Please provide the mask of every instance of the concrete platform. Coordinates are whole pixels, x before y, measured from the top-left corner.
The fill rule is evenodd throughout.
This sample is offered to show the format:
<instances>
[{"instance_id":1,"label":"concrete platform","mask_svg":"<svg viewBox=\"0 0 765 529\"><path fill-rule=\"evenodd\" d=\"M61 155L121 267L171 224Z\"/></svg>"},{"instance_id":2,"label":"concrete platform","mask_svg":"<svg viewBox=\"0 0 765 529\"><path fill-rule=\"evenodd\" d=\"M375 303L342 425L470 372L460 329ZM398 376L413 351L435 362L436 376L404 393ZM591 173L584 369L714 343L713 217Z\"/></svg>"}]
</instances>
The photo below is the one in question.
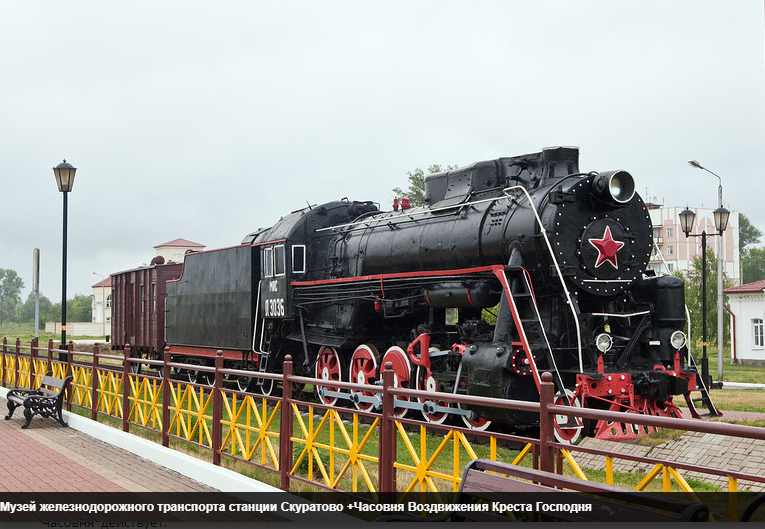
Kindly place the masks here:
<instances>
[{"instance_id":1,"label":"concrete platform","mask_svg":"<svg viewBox=\"0 0 765 529\"><path fill-rule=\"evenodd\" d=\"M18 408L10 420L0 420L0 497L5 501L19 493L43 492L62 493L135 493L151 495L158 492L199 498L200 493L210 495L224 493L245 498L263 497L265 501L283 500L286 496L293 503L307 503L302 499L224 468L219 467L144 439L71 413L63 412L69 427L64 427L50 419L34 417L28 429L20 429L24 421L23 410ZM358 523L358 519L336 513L254 513L248 516L248 527L253 522ZM0 388L0 414L4 418L7 413L6 388ZM3 528L44 527L39 523L1 524ZM211 519L199 527L207 527L219 520ZM184 527L197 525L193 522L178 522ZM162 522L161 527L176 526L171 522ZM26 523L35 519L21 518Z\"/></svg>"}]
</instances>

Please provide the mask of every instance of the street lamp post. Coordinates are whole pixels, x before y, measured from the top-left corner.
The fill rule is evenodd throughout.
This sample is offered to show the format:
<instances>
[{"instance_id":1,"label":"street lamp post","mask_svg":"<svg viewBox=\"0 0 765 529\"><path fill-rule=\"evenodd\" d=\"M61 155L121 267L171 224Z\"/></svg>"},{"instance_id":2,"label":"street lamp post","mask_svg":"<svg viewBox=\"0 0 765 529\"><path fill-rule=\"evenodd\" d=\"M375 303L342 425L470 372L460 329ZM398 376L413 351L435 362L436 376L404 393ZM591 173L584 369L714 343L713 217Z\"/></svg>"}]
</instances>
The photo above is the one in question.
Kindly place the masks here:
<instances>
[{"instance_id":1,"label":"street lamp post","mask_svg":"<svg viewBox=\"0 0 765 529\"><path fill-rule=\"evenodd\" d=\"M726 209L727 214L725 221L725 225L720 232L720 249L718 259L717 305L718 331L718 380L723 381L723 358L724 330L723 307L723 242L722 233L727 225L729 213ZM718 209L715 213L715 226L718 227L717 218L717 212L723 209L721 176L704 167L697 160L688 160L690 166L706 171L714 176L718 179Z\"/></svg>"},{"instance_id":2,"label":"street lamp post","mask_svg":"<svg viewBox=\"0 0 765 529\"><path fill-rule=\"evenodd\" d=\"M93 274L98 276L102 278L101 288L102 300L101 316L102 322L102 334L106 337L105 328L105 281L106 277L102 275L92 271Z\"/></svg>"},{"instance_id":3,"label":"street lamp post","mask_svg":"<svg viewBox=\"0 0 765 529\"><path fill-rule=\"evenodd\" d=\"M719 208L714 211L715 227L718 233L707 234L706 230L703 230L701 234L690 234L694 224L696 213L688 208L687 208L679 214L680 220L681 228L687 237L700 237L702 248L702 284L701 288L702 292L702 374L704 402L705 407L712 410L711 401L709 400L708 391L711 381L709 376L707 352L707 339L706 280L706 250L708 237L720 235L725 231L730 213L726 208ZM718 344L721 338L718 335Z\"/></svg>"},{"instance_id":4,"label":"street lamp post","mask_svg":"<svg viewBox=\"0 0 765 529\"><path fill-rule=\"evenodd\" d=\"M68 194L72 189L76 170L77 169L65 161L53 168L54 173L59 191L63 192L63 223L62 254L62 312L61 335L61 349L66 348L66 293L67 271L67 198ZM59 353L59 360L66 360L65 353Z\"/></svg>"}]
</instances>

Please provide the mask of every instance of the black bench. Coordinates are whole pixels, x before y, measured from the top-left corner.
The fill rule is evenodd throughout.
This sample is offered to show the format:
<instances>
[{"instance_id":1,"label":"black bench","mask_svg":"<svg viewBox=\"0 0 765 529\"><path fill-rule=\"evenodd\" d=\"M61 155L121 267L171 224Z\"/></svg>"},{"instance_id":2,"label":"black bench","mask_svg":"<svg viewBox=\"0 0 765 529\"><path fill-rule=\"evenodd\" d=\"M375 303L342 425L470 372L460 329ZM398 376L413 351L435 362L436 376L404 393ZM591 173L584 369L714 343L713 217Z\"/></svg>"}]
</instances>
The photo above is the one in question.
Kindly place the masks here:
<instances>
[{"instance_id":1,"label":"black bench","mask_svg":"<svg viewBox=\"0 0 765 529\"><path fill-rule=\"evenodd\" d=\"M509 464L483 459L477 459L470 462L465 469L459 491L453 499L453 504L485 504L472 510L470 505L453 509L438 517L418 517L399 515L382 516L374 521L383 522L405 521L410 522L425 521L429 522L446 521L509 522L508 512L521 521L560 521L583 522L611 521L620 522L640 522L707 521L710 512L706 505L688 500L655 493L639 492L629 489Z\"/></svg>"},{"instance_id":2,"label":"black bench","mask_svg":"<svg viewBox=\"0 0 765 529\"><path fill-rule=\"evenodd\" d=\"M52 377L52 372L47 372L39 388L32 390L15 389L8 392L7 397L9 414L4 419L9 420L17 407L23 406L26 422L22 425L22 429L27 429L34 415L52 418L64 426L69 426L62 418L62 407L65 393L73 377L68 375L64 380Z\"/></svg>"}]
</instances>

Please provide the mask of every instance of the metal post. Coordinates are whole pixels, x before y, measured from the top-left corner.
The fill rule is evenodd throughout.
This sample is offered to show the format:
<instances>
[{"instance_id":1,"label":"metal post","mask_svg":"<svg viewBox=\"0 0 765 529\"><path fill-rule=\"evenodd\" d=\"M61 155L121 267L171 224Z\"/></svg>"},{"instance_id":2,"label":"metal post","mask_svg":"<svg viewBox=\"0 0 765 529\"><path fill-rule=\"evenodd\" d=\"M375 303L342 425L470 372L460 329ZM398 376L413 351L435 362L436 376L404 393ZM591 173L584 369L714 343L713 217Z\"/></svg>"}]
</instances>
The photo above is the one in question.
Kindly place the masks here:
<instances>
[{"instance_id":1,"label":"metal post","mask_svg":"<svg viewBox=\"0 0 765 529\"><path fill-rule=\"evenodd\" d=\"M293 372L293 365L291 355L286 355L283 364L283 384L280 423L280 440L279 467L281 479L280 488L284 491L289 491L290 483L290 472L292 465L292 442L293 428L292 391L292 383L291 379Z\"/></svg>"},{"instance_id":2,"label":"metal post","mask_svg":"<svg viewBox=\"0 0 765 529\"><path fill-rule=\"evenodd\" d=\"M6 364L7 342L7 337L3 337L2 346L2 356L0 364L0 385L5 386L6 380Z\"/></svg>"},{"instance_id":3,"label":"metal post","mask_svg":"<svg viewBox=\"0 0 765 529\"><path fill-rule=\"evenodd\" d=\"M47 370L52 372L53 370L52 355L53 344L53 340L49 338L48 342L47 353L47 360L48 364L47 366Z\"/></svg>"},{"instance_id":4,"label":"metal post","mask_svg":"<svg viewBox=\"0 0 765 529\"><path fill-rule=\"evenodd\" d=\"M30 389L38 386L35 382L36 378L36 363L38 358L37 345L37 338L33 338L30 344L30 384Z\"/></svg>"},{"instance_id":5,"label":"metal post","mask_svg":"<svg viewBox=\"0 0 765 529\"><path fill-rule=\"evenodd\" d=\"M222 427L222 412L223 406L222 402L223 396L223 375L220 370L224 367L223 350L217 350L215 360L215 365L213 397L212 437L213 453L213 464L220 467L221 461Z\"/></svg>"},{"instance_id":6,"label":"metal post","mask_svg":"<svg viewBox=\"0 0 765 529\"><path fill-rule=\"evenodd\" d=\"M20 349L20 340L21 339L17 338L15 344L15 368L14 383L14 387L19 387L20 369L20 361L19 357Z\"/></svg>"},{"instance_id":7,"label":"metal post","mask_svg":"<svg viewBox=\"0 0 765 529\"><path fill-rule=\"evenodd\" d=\"M711 410L710 404L711 404L708 394L711 380L709 376L707 350L707 311L706 300L707 296L706 287L706 258L707 234L705 230L701 233L702 253L702 378L705 389L703 393L704 407Z\"/></svg>"},{"instance_id":8,"label":"metal post","mask_svg":"<svg viewBox=\"0 0 765 529\"><path fill-rule=\"evenodd\" d=\"M94 344L94 353L92 359L91 389L91 419L97 422L98 396L98 380L99 358L99 348L98 344Z\"/></svg>"},{"instance_id":9,"label":"metal post","mask_svg":"<svg viewBox=\"0 0 765 529\"><path fill-rule=\"evenodd\" d=\"M553 382L553 375L549 372L542 373L542 381L540 385L540 470L550 472L554 472L554 449L549 445L555 441L554 434L554 426L555 420L554 415L548 411L548 406L554 403L554 394L555 388Z\"/></svg>"},{"instance_id":10,"label":"metal post","mask_svg":"<svg viewBox=\"0 0 765 529\"><path fill-rule=\"evenodd\" d=\"M378 467L379 483L378 487L380 492L392 494L396 492L396 478L394 465L396 450L395 422L394 417L395 396L388 391L394 387L394 374L392 362L386 362L382 373L383 391L379 447Z\"/></svg>"},{"instance_id":11,"label":"metal post","mask_svg":"<svg viewBox=\"0 0 765 529\"><path fill-rule=\"evenodd\" d=\"M719 381L723 379L724 332L723 311L723 265L722 261L723 257L723 236L724 230L718 230L721 240L718 253L718 301L717 305L718 319L718 335L717 339L718 353L718 375ZM689 160L688 162L691 166L705 171L715 176L718 180L718 208L723 209L722 188L722 180L719 175L703 166L697 160Z\"/></svg>"},{"instance_id":12,"label":"metal post","mask_svg":"<svg viewBox=\"0 0 765 529\"><path fill-rule=\"evenodd\" d=\"M723 309L723 257L724 243L723 232L720 232L720 241L719 250L717 258L718 262L718 278L717 287L718 301L717 305L718 321L717 343L718 347L718 380L722 382L723 378L724 334Z\"/></svg>"},{"instance_id":13,"label":"metal post","mask_svg":"<svg viewBox=\"0 0 765 529\"><path fill-rule=\"evenodd\" d=\"M170 417L169 413L170 393L170 384L169 380L170 374L170 368L168 364L170 363L170 348L166 346L163 353L162 387L162 446L169 447L169 435Z\"/></svg>"},{"instance_id":14,"label":"metal post","mask_svg":"<svg viewBox=\"0 0 765 529\"><path fill-rule=\"evenodd\" d=\"M63 191L63 217L62 260L62 312L61 335L61 348L63 349L66 342L66 293L67 271L67 197L68 193ZM59 360L63 360L61 356Z\"/></svg>"},{"instance_id":15,"label":"metal post","mask_svg":"<svg viewBox=\"0 0 765 529\"><path fill-rule=\"evenodd\" d=\"M130 400L129 402L130 392L130 369L131 349L127 344L124 349L123 372L123 384L122 407L122 430L129 433Z\"/></svg>"},{"instance_id":16,"label":"metal post","mask_svg":"<svg viewBox=\"0 0 765 529\"><path fill-rule=\"evenodd\" d=\"M67 348L66 357L66 376L73 376L73 342L70 341ZM73 394L73 390L71 387L67 397L67 411L71 411L71 401ZM59 358L61 357L61 353L59 353Z\"/></svg>"},{"instance_id":17,"label":"metal post","mask_svg":"<svg viewBox=\"0 0 765 529\"><path fill-rule=\"evenodd\" d=\"M35 295L35 307L34 311L35 331L35 338L39 338L39 274L40 252L39 248L33 248L33 282L32 289Z\"/></svg>"}]
</instances>

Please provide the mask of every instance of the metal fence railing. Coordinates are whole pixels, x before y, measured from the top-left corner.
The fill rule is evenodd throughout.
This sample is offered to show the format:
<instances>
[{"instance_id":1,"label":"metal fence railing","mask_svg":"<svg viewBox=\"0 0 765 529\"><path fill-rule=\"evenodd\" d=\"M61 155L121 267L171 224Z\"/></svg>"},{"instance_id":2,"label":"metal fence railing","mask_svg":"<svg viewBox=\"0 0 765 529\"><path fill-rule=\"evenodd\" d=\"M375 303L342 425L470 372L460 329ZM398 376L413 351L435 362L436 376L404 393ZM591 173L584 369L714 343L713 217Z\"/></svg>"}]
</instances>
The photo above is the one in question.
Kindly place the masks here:
<instances>
[{"instance_id":1,"label":"metal fence railing","mask_svg":"<svg viewBox=\"0 0 765 529\"><path fill-rule=\"evenodd\" d=\"M272 474L284 491L305 487L377 495L381 492L449 492L458 490L464 464L478 457L534 466L545 471L572 472L583 479L588 479L577 463L577 454L585 453L606 458L605 482L614 483L613 460L624 459L654 465L635 490L647 490L652 483L663 491L679 490L691 495L695 493L682 474L688 472L727 477L729 492L738 492L740 482L765 490L765 475L646 458L557 442L554 433L556 415L717 434L735 438L765 440L765 428L714 422L630 414L626 420L624 413L554 404L554 386L550 373L543 374L539 403L419 391L395 387L392 366L383 366L382 385L364 385L332 381L332 390L348 390L381 396L381 408L367 411L325 405L310 399L299 388L327 386L327 381L293 375L291 358L286 357L282 374L258 373L258 377L281 382L281 395L256 395L227 387L227 381L253 373L223 368L223 354L219 351L212 367L173 362L167 349L162 360L132 359L127 345L123 355L103 354L97 344L91 352L74 351L71 341L66 350L54 349L51 341L43 348L34 339L28 347L4 339L0 359L0 382L7 387L36 388L47 371L57 377L74 376L66 401L67 409L77 408L94 420L109 417L120 422L124 432L137 428L158 433L159 442L168 447L173 438L210 453L213 464L240 462L266 475ZM432 424L401 416L400 402L404 400L498 407L539 414L539 432L529 436L476 430L444 424ZM171 379L172 370L192 370L209 373L209 385ZM158 375L135 372L134 363L156 368ZM739 510L731 499L731 517Z\"/></svg>"}]
</instances>

